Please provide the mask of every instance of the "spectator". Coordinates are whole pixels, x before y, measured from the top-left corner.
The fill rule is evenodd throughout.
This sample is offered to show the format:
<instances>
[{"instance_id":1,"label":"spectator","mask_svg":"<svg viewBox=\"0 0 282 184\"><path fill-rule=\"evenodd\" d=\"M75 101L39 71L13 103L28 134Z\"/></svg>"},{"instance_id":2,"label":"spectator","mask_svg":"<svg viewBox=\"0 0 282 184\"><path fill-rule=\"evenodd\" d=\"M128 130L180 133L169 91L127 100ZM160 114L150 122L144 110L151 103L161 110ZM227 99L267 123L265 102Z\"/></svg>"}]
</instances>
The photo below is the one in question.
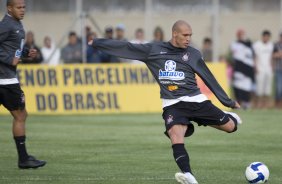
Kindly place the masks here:
<instances>
[{"instance_id":1,"label":"spectator","mask_svg":"<svg viewBox=\"0 0 282 184\"><path fill-rule=\"evenodd\" d=\"M52 41L52 39L48 36L47 35L44 39L44 45L41 50L41 51L43 58L43 63L46 64L53 65L57 65L59 64L60 56L60 51L55 45Z\"/></svg>"},{"instance_id":2,"label":"spectator","mask_svg":"<svg viewBox=\"0 0 282 184\"><path fill-rule=\"evenodd\" d=\"M149 42L145 40L145 36L144 31L142 28L138 28L137 30L136 28L135 35L135 39L134 39L129 42L136 44L144 44ZM142 64L144 63L137 60L128 60L129 63L136 64Z\"/></svg>"},{"instance_id":3,"label":"spectator","mask_svg":"<svg viewBox=\"0 0 282 184\"><path fill-rule=\"evenodd\" d=\"M280 33L280 38L278 42L274 44L273 60L274 58L273 63L275 78L275 104L277 108L282 108L282 33Z\"/></svg>"},{"instance_id":4,"label":"spectator","mask_svg":"<svg viewBox=\"0 0 282 184\"><path fill-rule=\"evenodd\" d=\"M116 39L117 40L123 41L127 41L127 39L125 37L125 28L124 24L118 24L116 27L115 31ZM128 60L123 58L119 58L117 59L121 62L127 62Z\"/></svg>"},{"instance_id":5,"label":"spectator","mask_svg":"<svg viewBox=\"0 0 282 184\"><path fill-rule=\"evenodd\" d=\"M87 63L99 63L101 62L100 55L100 51L99 51L93 47L92 47L87 44ZM94 32L90 32L89 34L88 32L87 39L87 43L92 40L96 38L97 38L97 34Z\"/></svg>"},{"instance_id":6,"label":"spectator","mask_svg":"<svg viewBox=\"0 0 282 184\"><path fill-rule=\"evenodd\" d=\"M129 42L136 44L142 44L147 43L149 42L145 40L145 36L144 31L142 28L138 28L137 30L136 28L135 35L135 39L134 39Z\"/></svg>"},{"instance_id":7,"label":"spectator","mask_svg":"<svg viewBox=\"0 0 282 184\"><path fill-rule=\"evenodd\" d=\"M75 32L74 33L73 31L69 33L68 42L68 44L62 49L61 53L61 57L64 63L82 63L82 46L78 39L78 38Z\"/></svg>"},{"instance_id":8,"label":"spectator","mask_svg":"<svg viewBox=\"0 0 282 184\"><path fill-rule=\"evenodd\" d=\"M154 37L153 42L160 42L164 41L164 32L162 28L158 26L157 26L154 31L153 35Z\"/></svg>"},{"instance_id":9,"label":"spectator","mask_svg":"<svg viewBox=\"0 0 282 184\"><path fill-rule=\"evenodd\" d=\"M252 43L248 40L245 37L245 31L241 29L240 28L237 32L237 40L232 43L231 46L231 52L233 65L234 69L233 78L233 82L232 82L234 93L236 99L244 109L246 109L250 107L251 103L251 97L252 93L254 90L255 83L254 82L254 54L252 48Z\"/></svg>"},{"instance_id":10,"label":"spectator","mask_svg":"<svg viewBox=\"0 0 282 184\"><path fill-rule=\"evenodd\" d=\"M116 35L116 39L119 40L123 41L127 41L127 40L124 35L125 33L125 26L122 24L118 24L115 30Z\"/></svg>"},{"instance_id":11,"label":"spectator","mask_svg":"<svg viewBox=\"0 0 282 184\"><path fill-rule=\"evenodd\" d=\"M90 26L86 26L85 29L85 35L88 36L88 35L93 33L91 27Z\"/></svg>"},{"instance_id":12,"label":"spectator","mask_svg":"<svg viewBox=\"0 0 282 184\"><path fill-rule=\"evenodd\" d=\"M37 64L42 62L43 60L42 54L39 47L35 44L34 33L30 31L28 33L27 31L26 37L26 41L23 48L25 48L22 50L26 50L35 49L37 52L37 54L35 58L26 58L22 59L22 63L27 64L34 64L38 63Z\"/></svg>"},{"instance_id":13,"label":"spectator","mask_svg":"<svg viewBox=\"0 0 282 184\"><path fill-rule=\"evenodd\" d=\"M100 53L100 61L103 63L118 63L120 62L119 58L118 58L115 56L113 56L101 51L99 51ZM113 28L111 26L107 26L109 27L106 27L105 32L105 39L113 39Z\"/></svg>"},{"instance_id":14,"label":"spectator","mask_svg":"<svg viewBox=\"0 0 282 184\"><path fill-rule=\"evenodd\" d=\"M212 46L212 40L210 38L206 37L203 41L202 54L205 61L206 62L212 62L212 51L213 53Z\"/></svg>"},{"instance_id":15,"label":"spectator","mask_svg":"<svg viewBox=\"0 0 282 184\"><path fill-rule=\"evenodd\" d=\"M270 106L271 99L272 85L273 73L272 62L273 44L270 40L271 36L271 33L267 30L266 30L262 32L262 36L261 40L257 41L253 46L255 54L256 60L256 78L257 88L256 92L257 98L257 108L266 108Z\"/></svg>"},{"instance_id":16,"label":"spectator","mask_svg":"<svg viewBox=\"0 0 282 184\"><path fill-rule=\"evenodd\" d=\"M113 28L111 26L107 26L105 29L105 34L104 35L105 39L113 39Z\"/></svg>"}]
</instances>

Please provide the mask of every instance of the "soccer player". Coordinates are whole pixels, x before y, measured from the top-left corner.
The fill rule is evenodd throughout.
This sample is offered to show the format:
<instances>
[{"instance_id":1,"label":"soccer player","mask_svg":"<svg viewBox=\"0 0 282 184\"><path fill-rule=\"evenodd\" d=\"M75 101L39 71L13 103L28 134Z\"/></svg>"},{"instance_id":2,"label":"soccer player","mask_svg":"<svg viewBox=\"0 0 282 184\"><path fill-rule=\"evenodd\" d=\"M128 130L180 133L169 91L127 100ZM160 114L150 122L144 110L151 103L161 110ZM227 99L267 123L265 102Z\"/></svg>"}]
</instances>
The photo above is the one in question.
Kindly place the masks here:
<instances>
[{"instance_id":1,"label":"soccer player","mask_svg":"<svg viewBox=\"0 0 282 184\"><path fill-rule=\"evenodd\" d=\"M25 51L21 49L23 49L25 34L23 26L20 20L24 19L25 9L25 0L7 0L7 13L4 17L0 23L0 106L2 103L4 107L9 110L14 119L13 120L13 134L18 154L18 167L21 169L36 168L44 166L47 163L44 161L38 160L34 157L28 154L26 149L25 142L26 137L25 134L25 123L27 115L27 112L25 108L25 97L23 91L21 90L19 82L17 78L16 72L16 68L22 57L29 57L33 58L36 57L37 52L33 49Z\"/></svg>"},{"instance_id":2,"label":"soccer player","mask_svg":"<svg viewBox=\"0 0 282 184\"><path fill-rule=\"evenodd\" d=\"M256 63L256 77L257 87L256 91L257 99L257 108L269 108L270 106L272 90L273 70L272 61L272 57L274 46L274 44L270 41L271 35L270 31L266 30L261 33L263 34L262 35L261 40L257 41L253 46L253 47L255 53Z\"/></svg>"},{"instance_id":3,"label":"soccer player","mask_svg":"<svg viewBox=\"0 0 282 184\"><path fill-rule=\"evenodd\" d=\"M205 83L213 92L223 105L227 107L236 108L241 107L238 103L230 99L218 83L204 62L199 51L189 45L192 34L192 28L187 22L180 20L175 22L172 28L172 39L168 42L158 42L143 44L133 44L128 42L104 39L95 39L89 43L94 47L110 54L120 57L131 59L136 59L144 62L150 70L160 86L163 105L163 117L166 129L165 134L170 138L172 145L173 155L178 166L182 172L175 174L176 180L183 184L198 184L191 170L188 152L186 150L184 144L184 138L192 135L194 128L192 121L205 126L210 126L229 133L237 131L237 124L242 122L237 114L228 112L224 112L216 107L208 100L206 96L202 94L197 86L195 77L195 73L199 75Z\"/></svg>"}]
</instances>

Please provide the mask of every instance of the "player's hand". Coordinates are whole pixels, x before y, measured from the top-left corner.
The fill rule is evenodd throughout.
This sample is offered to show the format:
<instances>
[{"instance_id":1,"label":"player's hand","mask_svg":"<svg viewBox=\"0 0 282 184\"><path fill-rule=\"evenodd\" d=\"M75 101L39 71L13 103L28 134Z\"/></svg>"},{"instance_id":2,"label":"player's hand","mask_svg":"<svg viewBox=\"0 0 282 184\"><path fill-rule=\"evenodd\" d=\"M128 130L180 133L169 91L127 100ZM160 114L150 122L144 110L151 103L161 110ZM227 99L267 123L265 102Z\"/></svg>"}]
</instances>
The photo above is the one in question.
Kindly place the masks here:
<instances>
[{"instance_id":1,"label":"player's hand","mask_svg":"<svg viewBox=\"0 0 282 184\"><path fill-rule=\"evenodd\" d=\"M13 66L16 66L19 62L20 64L21 59L17 57L14 57L12 63Z\"/></svg>"},{"instance_id":2,"label":"player's hand","mask_svg":"<svg viewBox=\"0 0 282 184\"><path fill-rule=\"evenodd\" d=\"M237 109L239 109L241 107L239 103L236 101L235 102L235 106L232 108Z\"/></svg>"},{"instance_id":3,"label":"player's hand","mask_svg":"<svg viewBox=\"0 0 282 184\"><path fill-rule=\"evenodd\" d=\"M28 57L35 58L37 57L37 50L35 49L30 49L29 52Z\"/></svg>"},{"instance_id":4,"label":"player's hand","mask_svg":"<svg viewBox=\"0 0 282 184\"><path fill-rule=\"evenodd\" d=\"M90 40L88 43L89 46L93 46L92 45L94 41L95 40Z\"/></svg>"}]
</instances>

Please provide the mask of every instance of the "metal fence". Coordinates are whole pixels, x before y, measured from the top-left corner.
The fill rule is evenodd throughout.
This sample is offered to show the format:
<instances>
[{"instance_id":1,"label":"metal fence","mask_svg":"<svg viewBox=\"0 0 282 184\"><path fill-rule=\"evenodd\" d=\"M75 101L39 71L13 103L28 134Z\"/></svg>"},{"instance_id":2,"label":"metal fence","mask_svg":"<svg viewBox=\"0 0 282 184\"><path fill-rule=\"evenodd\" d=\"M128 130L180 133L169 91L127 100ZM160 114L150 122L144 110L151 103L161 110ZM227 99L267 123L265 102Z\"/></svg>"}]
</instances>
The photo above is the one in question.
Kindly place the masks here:
<instances>
[{"instance_id":1,"label":"metal fence","mask_svg":"<svg viewBox=\"0 0 282 184\"><path fill-rule=\"evenodd\" d=\"M168 19L168 17L176 14L193 16L198 22L194 21L195 28L198 32L205 28L207 31L200 34L212 37L214 46L214 60L217 60L218 53L226 50L226 46L230 36L236 27L245 25L252 34L262 30L262 26L258 26L254 27L253 24L259 20L264 19L261 23L266 28L270 28L273 32L277 32L279 28L282 28L282 12L279 19L279 12L281 12L282 0L172 0L85 0L26 0L27 10L27 15L34 18L27 18L28 27L40 33L53 33L57 39L61 38L64 33L59 30L67 30L67 25L73 21L66 15L73 15L77 17L83 13L89 13L96 16L101 30L104 29L105 24L113 23L112 19L116 19L116 15L140 15L136 21L140 27L144 27L146 33L152 33L152 27L160 23L160 19L153 20L156 16L161 15L163 19ZM54 17L55 13L59 13L59 17L67 17L61 22L56 22L57 27L56 32L47 26L44 31L40 28L45 25L40 24L41 20L36 19L38 14L43 15L46 23L54 21ZM2 15L6 10L6 0L0 0L0 10ZM136 24L129 20L127 25L131 27L136 27ZM80 31L83 38L82 26L76 30ZM245 16L239 16L243 19L237 18L239 14ZM228 15L233 15L230 20ZM267 18L267 14L273 14ZM107 16L112 16L112 18L107 18ZM233 21L233 26L229 24ZM38 35L40 38L44 35ZM197 19L201 16L200 21ZM196 25L199 21L201 24ZM259 15L259 18L254 16ZM233 30L229 29L231 26ZM250 19L248 21L246 17Z\"/></svg>"},{"instance_id":2,"label":"metal fence","mask_svg":"<svg viewBox=\"0 0 282 184\"><path fill-rule=\"evenodd\" d=\"M267 12L280 11L280 0L219 0L221 12L232 12L237 11L256 12L260 11ZM99 11L145 11L145 5L144 1L140 0L81 0L79 1L83 1L83 10L88 11L92 10ZM211 11L211 0L152 0L152 7L156 12L161 11L175 10L180 11L188 11L197 13L199 12L207 12ZM43 12L73 11L75 10L76 0L27 0L27 7L28 11ZM1 0L1 11L5 11L6 0Z\"/></svg>"}]
</instances>

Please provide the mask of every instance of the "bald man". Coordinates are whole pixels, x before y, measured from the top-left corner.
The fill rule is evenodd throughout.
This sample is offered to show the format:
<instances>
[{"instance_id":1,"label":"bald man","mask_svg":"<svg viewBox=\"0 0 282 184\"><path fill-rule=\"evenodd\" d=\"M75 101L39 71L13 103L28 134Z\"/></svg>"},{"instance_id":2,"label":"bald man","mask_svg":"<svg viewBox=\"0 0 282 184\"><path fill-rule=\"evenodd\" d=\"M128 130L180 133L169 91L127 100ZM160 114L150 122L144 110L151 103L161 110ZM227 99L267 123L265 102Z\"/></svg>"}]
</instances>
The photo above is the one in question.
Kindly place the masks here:
<instances>
[{"instance_id":1,"label":"bald man","mask_svg":"<svg viewBox=\"0 0 282 184\"><path fill-rule=\"evenodd\" d=\"M44 161L38 160L34 157L28 154L26 149L25 142L26 137L25 134L25 124L27 113L25 106L25 97L23 92L18 81L16 72L17 66L20 61L22 57L31 58L36 57L36 50L32 49L28 50L23 50L24 41L25 35L24 29L21 21L24 17L25 11L25 0L7 0L7 13L4 17L0 23L0 105L2 105L8 110L9 110L14 119L13 120L13 126L12 130L18 154L18 167L21 169L36 168L44 166L47 163Z\"/></svg>"},{"instance_id":2,"label":"bald man","mask_svg":"<svg viewBox=\"0 0 282 184\"><path fill-rule=\"evenodd\" d=\"M173 155L178 166L182 172L176 173L175 176L177 181L183 184L198 184L191 170L188 152L186 150L184 144L184 138L192 135L194 131L193 121L199 125L208 126L230 133L237 131L237 124L241 123L241 119L237 114L229 112L224 112L212 104L204 94L202 94L196 83L195 74L201 77L205 83L217 97L221 103L227 107L236 108L240 107L238 103L230 99L221 87L205 64L199 51L189 45L192 35L192 27L186 22L180 19L172 26L172 39L168 42L157 42L145 44L133 44L128 42L104 39L95 39L89 43L94 47L110 54L123 58L139 60L145 63L160 86L161 92L161 97L163 104L163 117L166 129L165 134L170 138L172 145Z\"/></svg>"}]
</instances>

